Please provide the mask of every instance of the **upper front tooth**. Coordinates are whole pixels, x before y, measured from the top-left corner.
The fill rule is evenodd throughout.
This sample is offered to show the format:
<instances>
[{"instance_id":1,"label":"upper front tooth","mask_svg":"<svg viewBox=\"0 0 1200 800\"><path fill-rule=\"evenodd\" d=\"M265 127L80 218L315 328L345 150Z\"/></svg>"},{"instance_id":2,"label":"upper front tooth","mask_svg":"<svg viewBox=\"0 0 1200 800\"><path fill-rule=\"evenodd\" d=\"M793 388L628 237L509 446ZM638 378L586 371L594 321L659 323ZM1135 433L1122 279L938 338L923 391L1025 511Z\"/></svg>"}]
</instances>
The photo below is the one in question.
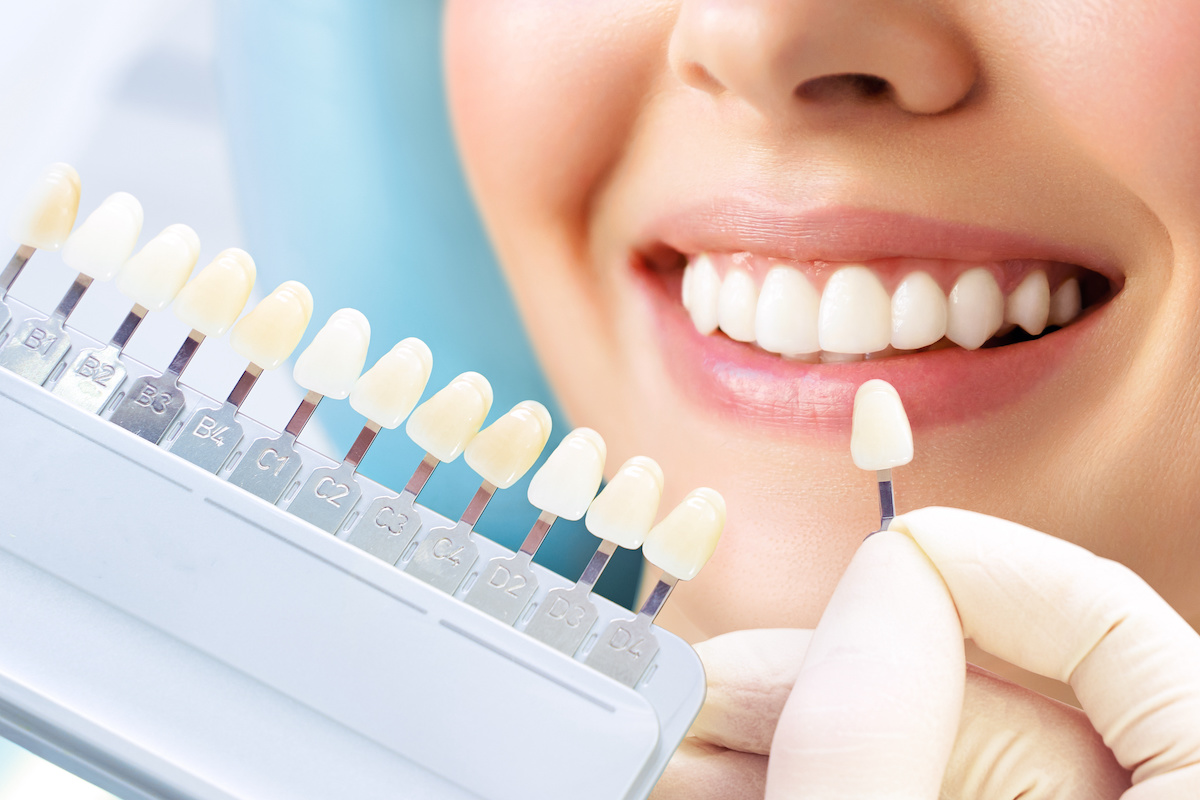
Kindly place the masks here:
<instances>
[{"instance_id":1,"label":"upper front tooth","mask_svg":"<svg viewBox=\"0 0 1200 800\"><path fill-rule=\"evenodd\" d=\"M791 356L820 352L817 323L821 298L811 284L800 271L784 267L775 267L768 272L760 290L754 325L758 345L766 351Z\"/></svg>"},{"instance_id":2,"label":"upper front tooth","mask_svg":"<svg viewBox=\"0 0 1200 800\"><path fill-rule=\"evenodd\" d=\"M948 300L947 338L967 350L977 349L996 333L1003 323L1004 311L1004 298L992 273L987 268L979 267L964 272L955 283Z\"/></svg>"},{"instance_id":3,"label":"upper front tooth","mask_svg":"<svg viewBox=\"0 0 1200 800\"><path fill-rule=\"evenodd\" d=\"M914 350L933 344L945 336L947 328L947 303L945 295L934 279L927 272L915 272L905 277L891 298L892 329L891 334L891 345L900 350Z\"/></svg>"},{"instance_id":4,"label":"upper front tooth","mask_svg":"<svg viewBox=\"0 0 1200 800\"><path fill-rule=\"evenodd\" d=\"M718 311L719 297L722 283L708 255L702 254L688 266L692 271L688 289L689 311L694 325L699 333L707 335L715 331L718 325Z\"/></svg>"},{"instance_id":5,"label":"upper front tooth","mask_svg":"<svg viewBox=\"0 0 1200 800\"><path fill-rule=\"evenodd\" d=\"M335 311L298 358L293 369L293 378L302 388L336 400L344 399L350 394L364 366L370 339L370 326L366 316L354 309L346 308Z\"/></svg>"},{"instance_id":6,"label":"upper front tooth","mask_svg":"<svg viewBox=\"0 0 1200 800\"><path fill-rule=\"evenodd\" d=\"M755 317L758 298L758 288L749 274L735 269L727 273L721 285L718 298L718 325L731 339L744 342L751 342L755 340Z\"/></svg>"},{"instance_id":7,"label":"upper front tooth","mask_svg":"<svg viewBox=\"0 0 1200 800\"><path fill-rule=\"evenodd\" d=\"M77 214L81 188L80 178L76 170L68 164L56 163L49 166L30 189L18 211L11 228L12 237L21 244L49 251L55 251L61 248L71 232Z\"/></svg>"},{"instance_id":8,"label":"upper front tooth","mask_svg":"<svg viewBox=\"0 0 1200 800\"><path fill-rule=\"evenodd\" d=\"M76 271L99 281L110 280L132 253L141 231L144 217L142 206L136 198L126 192L117 192L106 198L68 238L62 252L63 262Z\"/></svg>"},{"instance_id":9,"label":"upper front tooth","mask_svg":"<svg viewBox=\"0 0 1200 800\"><path fill-rule=\"evenodd\" d=\"M818 321L819 349L838 353L863 354L885 349L891 341L891 301L881 282L870 269L860 266L841 268L829 278L821 297Z\"/></svg>"},{"instance_id":10,"label":"upper front tooth","mask_svg":"<svg viewBox=\"0 0 1200 800\"><path fill-rule=\"evenodd\" d=\"M1039 270L1029 274L1008 297L1005 321L1018 325L1031 335L1040 335L1046 326L1050 309L1050 294L1048 281L1045 273Z\"/></svg>"},{"instance_id":11,"label":"upper front tooth","mask_svg":"<svg viewBox=\"0 0 1200 800\"><path fill-rule=\"evenodd\" d=\"M1081 292L1077 278L1068 278L1054 293L1050 303L1048 323L1057 326L1062 326L1073 320L1079 313L1081 309Z\"/></svg>"}]
</instances>

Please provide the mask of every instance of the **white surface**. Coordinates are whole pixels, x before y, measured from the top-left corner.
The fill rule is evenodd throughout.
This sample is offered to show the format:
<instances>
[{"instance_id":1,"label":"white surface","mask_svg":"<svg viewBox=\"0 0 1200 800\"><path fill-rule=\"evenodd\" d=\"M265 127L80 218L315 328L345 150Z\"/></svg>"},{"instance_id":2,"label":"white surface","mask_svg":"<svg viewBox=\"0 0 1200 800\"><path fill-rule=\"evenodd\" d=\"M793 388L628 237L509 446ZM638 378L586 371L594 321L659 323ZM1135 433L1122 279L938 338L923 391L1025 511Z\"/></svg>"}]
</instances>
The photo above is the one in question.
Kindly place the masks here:
<instances>
[{"instance_id":1,"label":"white surface","mask_svg":"<svg viewBox=\"0 0 1200 800\"><path fill-rule=\"evenodd\" d=\"M126 192L116 192L110 195L75 228L68 238L62 250L61 258L67 266L98 281L111 280L127 259L133 254L144 223L144 212L138 199Z\"/></svg>"},{"instance_id":2,"label":"white surface","mask_svg":"<svg viewBox=\"0 0 1200 800\"><path fill-rule=\"evenodd\" d=\"M293 380L301 387L332 399L344 399L349 395L362 372L370 342L370 323L362 313L354 309L345 308L334 312L297 359L293 372Z\"/></svg>"},{"instance_id":3,"label":"white surface","mask_svg":"<svg viewBox=\"0 0 1200 800\"><path fill-rule=\"evenodd\" d=\"M851 442L851 455L856 466L861 469L875 471L889 469L910 463L914 453L913 439L910 425L900 397L892 385L880 379L872 379L862 384L856 392L853 410Z\"/></svg>"},{"instance_id":4,"label":"white surface","mask_svg":"<svg viewBox=\"0 0 1200 800\"><path fill-rule=\"evenodd\" d=\"M648 561L670 575L682 580L692 580L710 559L722 534L726 516L726 507L722 496L713 489L701 488L692 491L649 532L643 547L643 554Z\"/></svg>"},{"instance_id":5,"label":"white surface","mask_svg":"<svg viewBox=\"0 0 1200 800\"><path fill-rule=\"evenodd\" d=\"M606 459L606 445L599 433L589 428L580 427L567 434L534 475L528 488L528 499L532 505L563 519L577 520L582 517L599 489Z\"/></svg>"},{"instance_id":6,"label":"white surface","mask_svg":"<svg viewBox=\"0 0 1200 800\"><path fill-rule=\"evenodd\" d=\"M199 257L200 241L194 230L185 224L177 223L167 227L123 264L114 281L119 291L135 303L142 305L150 311L162 311L171 303L190 277Z\"/></svg>"}]
</instances>

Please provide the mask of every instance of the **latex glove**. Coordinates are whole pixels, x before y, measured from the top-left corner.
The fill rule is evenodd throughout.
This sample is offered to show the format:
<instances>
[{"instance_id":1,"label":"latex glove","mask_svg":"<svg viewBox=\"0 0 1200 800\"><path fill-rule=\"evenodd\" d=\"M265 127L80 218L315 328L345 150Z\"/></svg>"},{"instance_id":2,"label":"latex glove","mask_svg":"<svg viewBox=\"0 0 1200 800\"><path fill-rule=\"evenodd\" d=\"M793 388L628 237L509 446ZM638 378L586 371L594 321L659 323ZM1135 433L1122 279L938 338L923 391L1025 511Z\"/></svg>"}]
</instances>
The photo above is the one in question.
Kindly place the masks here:
<instances>
[{"instance_id":1,"label":"latex glove","mask_svg":"<svg viewBox=\"0 0 1200 800\"><path fill-rule=\"evenodd\" d=\"M1075 546L1008 522L954 509L927 509L904 516L863 545L840 583L811 641L807 632L757 631L727 635L698 647L710 675L710 697L693 732L670 767L654 797L761 797L768 782L767 797L876 798L1153 798L1200 798L1200 637L1131 571ZM963 664L963 634L1005 660L1072 684L1088 716ZM796 686L781 705L801 654L806 653Z\"/></svg>"}]
</instances>

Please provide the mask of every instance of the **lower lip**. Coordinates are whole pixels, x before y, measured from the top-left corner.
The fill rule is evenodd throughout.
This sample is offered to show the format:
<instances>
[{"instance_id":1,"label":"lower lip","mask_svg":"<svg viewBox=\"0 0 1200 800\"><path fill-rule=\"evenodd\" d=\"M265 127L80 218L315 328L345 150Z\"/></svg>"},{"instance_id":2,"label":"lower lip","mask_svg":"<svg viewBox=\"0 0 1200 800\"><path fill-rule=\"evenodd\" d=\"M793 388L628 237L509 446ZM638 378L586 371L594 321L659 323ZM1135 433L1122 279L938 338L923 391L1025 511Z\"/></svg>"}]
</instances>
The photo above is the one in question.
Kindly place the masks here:
<instances>
[{"instance_id":1,"label":"lower lip","mask_svg":"<svg viewBox=\"0 0 1200 800\"><path fill-rule=\"evenodd\" d=\"M1015 403L1056 374L1093 325L1096 314L1086 315L1065 328L1037 340L973 351L953 348L869 361L834 364L813 364L791 361L721 335L700 335L679 300L679 271L663 274L636 267L632 271L657 320L665 368L689 398L727 416L757 426L843 436L849 432L855 392L862 383L873 378L885 379L898 390L914 429L971 420Z\"/></svg>"}]
</instances>

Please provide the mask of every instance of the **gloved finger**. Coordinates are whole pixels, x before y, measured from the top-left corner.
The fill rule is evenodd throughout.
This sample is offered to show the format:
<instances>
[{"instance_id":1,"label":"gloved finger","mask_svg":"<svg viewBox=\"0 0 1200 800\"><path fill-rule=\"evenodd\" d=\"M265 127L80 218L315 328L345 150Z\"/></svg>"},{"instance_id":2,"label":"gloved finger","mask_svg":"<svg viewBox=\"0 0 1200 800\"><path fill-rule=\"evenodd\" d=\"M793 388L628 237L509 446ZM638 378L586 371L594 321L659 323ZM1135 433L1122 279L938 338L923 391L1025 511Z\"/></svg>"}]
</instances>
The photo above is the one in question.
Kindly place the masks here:
<instances>
[{"instance_id":1,"label":"gloved finger","mask_svg":"<svg viewBox=\"0 0 1200 800\"><path fill-rule=\"evenodd\" d=\"M813 632L801 629L752 629L728 633L697 644L695 648L704 665L708 687L704 705L689 734L712 745L744 752L766 755L769 751L777 722L797 677Z\"/></svg>"},{"instance_id":2,"label":"gloved finger","mask_svg":"<svg viewBox=\"0 0 1200 800\"><path fill-rule=\"evenodd\" d=\"M760 800L764 797L767 762L766 756L727 749L688 736L679 747L650 796L650 800Z\"/></svg>"},{"instance_id":3,"label":"gloved finger","mask_svg":"<svg viewBox=\"0 0 1200 800\"><path fill-rule=\"evenodd\" d=\"M767 777L767 799L817 797L826 800L857 798L937 799L962 709L965 663L962 633L949 593L930 561L908 537L886 530L869 538L859 549L839 583L814 634L798 678L780 718L772 744Z\"/></svg>"},{"instance_id":4,"label":"gloved finger","mask_svg":"<svg viewBox=\"0 0 1200 800\"><path fill-rule=\"evenodd\" d=\"M898 517L890 528L910 535L938 569L953 597L967 635L985 650L1033 672L1070 683L1088 717L1123 767L1133 772L1133 787L1124 795L1129 800L1171 797L1200 797L1200 636L1163 600L1129 569L1073 545L1011 522L957 509L929 508Z\"/></svg>"}]
</instances>

